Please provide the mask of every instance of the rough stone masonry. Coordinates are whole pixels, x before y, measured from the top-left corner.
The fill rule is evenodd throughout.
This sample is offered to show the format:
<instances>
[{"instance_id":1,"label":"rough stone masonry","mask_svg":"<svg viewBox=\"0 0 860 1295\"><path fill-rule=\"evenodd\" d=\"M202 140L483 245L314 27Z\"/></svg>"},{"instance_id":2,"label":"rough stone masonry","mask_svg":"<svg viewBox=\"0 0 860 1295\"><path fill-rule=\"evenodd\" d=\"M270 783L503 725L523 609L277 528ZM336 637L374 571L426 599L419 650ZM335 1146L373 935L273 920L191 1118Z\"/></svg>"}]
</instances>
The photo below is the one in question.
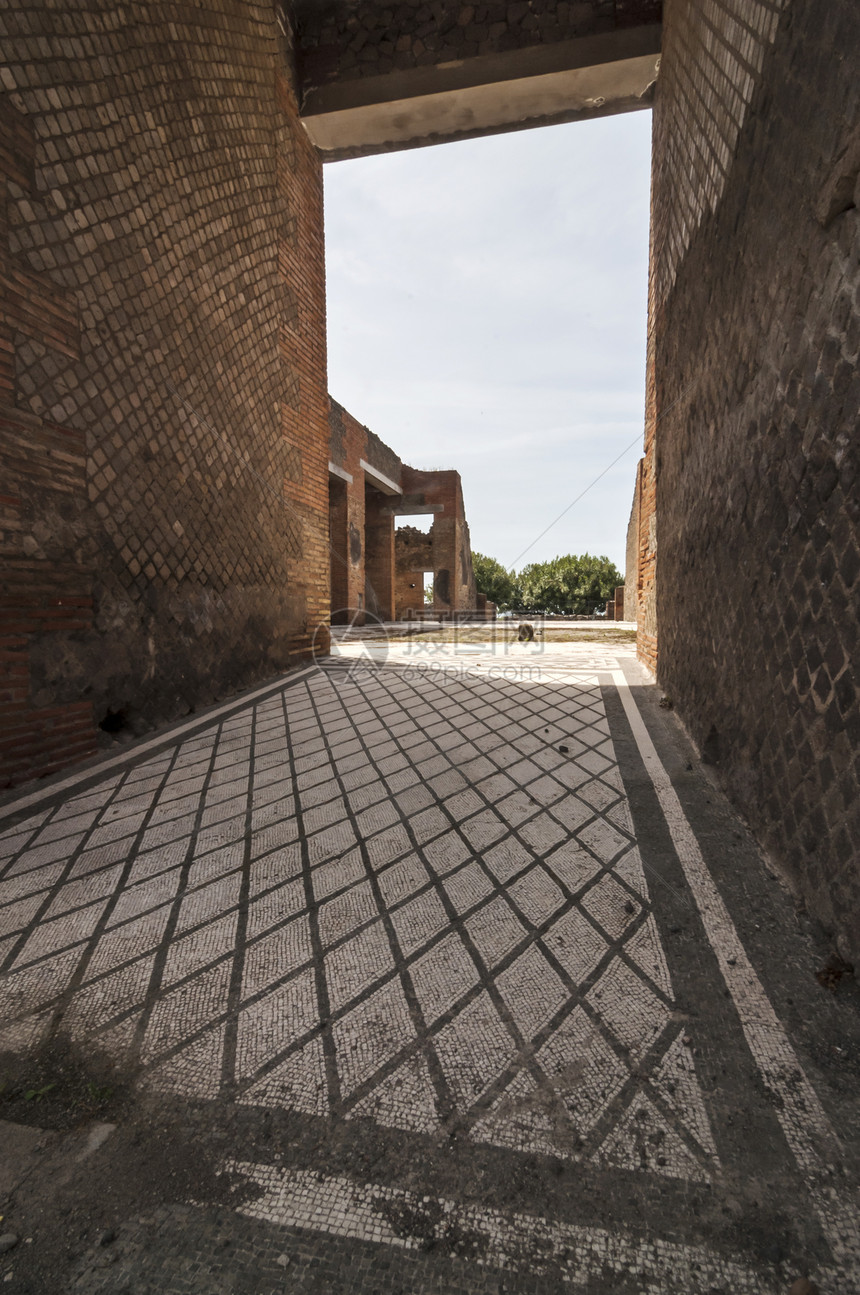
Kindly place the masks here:
<instances>
[{"instance_id":1,"label":"rough stone masonry","mask_svg":"<svg viewBox=\"0 0 860 1295\"><path fill-rule=\"evenodd\" d=\"M851 958L858 952L860 829L857 582L858 122L860 16L851 0L666 0L595 0L587 4L319 5L220 0L123 8L98 0L61 8L18 0L0 14L2 145L0 375L4 578L2 775L6 781L48 772L93 751L98 724L132 730L179 715L299 660L329 608L328 480L321 156L352 155L655 105L645 456L639 476L637 592L641 652L776 862Z\"/></svg>"},{"instance_id":2,"label":"rough stone masonry","mask_svg":"<svg viewBox=\"0 0 860 1295\"><path fill-rule=\"evenodd\" d=\"M654 103L649 419L640 524L643 650L650 651L649 629L659 634L658 676L700 749L790 882L854 962L860 952L860 652L858 439L860 318L860 74L860 9L848 0L827 4L670 0L665 13L663 61ZM646 588L656 560L656 595Z\"/></svg>"}]
</instances>

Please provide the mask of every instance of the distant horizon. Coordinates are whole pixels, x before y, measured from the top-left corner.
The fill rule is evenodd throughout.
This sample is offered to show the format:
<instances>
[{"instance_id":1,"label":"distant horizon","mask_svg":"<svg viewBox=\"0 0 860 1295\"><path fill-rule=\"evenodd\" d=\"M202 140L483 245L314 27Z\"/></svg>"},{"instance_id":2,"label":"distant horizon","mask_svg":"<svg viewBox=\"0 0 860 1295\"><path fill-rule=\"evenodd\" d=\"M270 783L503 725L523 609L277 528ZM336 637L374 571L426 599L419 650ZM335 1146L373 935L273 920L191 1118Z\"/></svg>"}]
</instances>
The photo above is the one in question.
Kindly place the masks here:
<instances>
[{"instance_id":1,"label":"distant horizon","mask_svg":"<svg viewBox=\"0 0 860 1295\"><path fill-rule=\"evenodd\" d=\"M325 169L329 377L331 395L416 469L456 468L461 474L473 548L511 569L569 554L607 556L623 573L628 522L644 424L650 140L650 111L328 164ZM621 460L540 540L540 533L629 445Z\"/></svg>"}]
</instances>

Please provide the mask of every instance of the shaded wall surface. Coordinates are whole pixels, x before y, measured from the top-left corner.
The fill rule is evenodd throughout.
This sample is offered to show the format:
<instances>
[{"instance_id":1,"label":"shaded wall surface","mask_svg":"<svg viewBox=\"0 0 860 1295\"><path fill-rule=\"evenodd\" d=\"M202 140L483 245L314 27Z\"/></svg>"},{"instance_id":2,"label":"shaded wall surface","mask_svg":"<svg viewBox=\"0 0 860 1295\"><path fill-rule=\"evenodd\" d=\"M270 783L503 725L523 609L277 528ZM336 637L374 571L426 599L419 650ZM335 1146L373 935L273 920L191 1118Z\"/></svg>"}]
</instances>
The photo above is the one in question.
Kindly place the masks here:
<instances>
[{"instance_id":1,"label":"shaded wall surface","mask_svg":"<svg viewBox=\"0 0 860 1295\"><path fill-rule=\"evenodd\" d=\"M657 483L659 678L703 752L795 888L855 960L860 952L860 729L856 673L860 663L858 431L860 320L858 314L860 123L860 10L854 0L798 0L790 5L714 0L706 8L687 0L669 0L664 13L664 57L655 101L650 352L655 405L647 467Z\"/></svg>"},{"instance_id":2,"label":"shaded wall surface","mask_svg":"<svg viewBox=\"0 0 860 1295\"><path fill-rule=\"evenodd\" d=\"M92 749L99 721L143 729L275 672L306 652L314 626L328 616L325 333L321 166L302 129L287 73L291 56L271 5L220 1L118 7L104 0L64 6L4 5L2 20L0 194L0 449L3 471L4 732L15 749L0 751L0 778L42 773Z\"/></svg>"}]
</instances>

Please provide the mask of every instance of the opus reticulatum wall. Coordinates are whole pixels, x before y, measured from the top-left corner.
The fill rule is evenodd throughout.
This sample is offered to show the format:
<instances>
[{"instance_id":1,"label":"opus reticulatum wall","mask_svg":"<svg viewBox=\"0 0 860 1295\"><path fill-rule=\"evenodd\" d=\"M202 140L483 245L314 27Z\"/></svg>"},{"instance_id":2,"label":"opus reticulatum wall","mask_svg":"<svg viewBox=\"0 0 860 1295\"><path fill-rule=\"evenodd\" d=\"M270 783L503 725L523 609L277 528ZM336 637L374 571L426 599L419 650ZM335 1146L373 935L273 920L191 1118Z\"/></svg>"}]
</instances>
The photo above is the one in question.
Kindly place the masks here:
<instances>
[{"instance_id":1,"label":"opus reticulatum wall","mask_svg":"<svg viewBox=\"0 0 860 1295\"><path fill-rule=\"evenodd\" d=\"M645 463L656 490L656 623L659 629L658 678L703 752L779 867L853 960L860 951L860 705L856 688L860 651L858 442L860 317L860 216L857 203L860 166L860 10L849 0L820 5L766 0L669 0L664 12L664 54L654 107L650 354L654 399Z\"/></svg>"}]
</instances>

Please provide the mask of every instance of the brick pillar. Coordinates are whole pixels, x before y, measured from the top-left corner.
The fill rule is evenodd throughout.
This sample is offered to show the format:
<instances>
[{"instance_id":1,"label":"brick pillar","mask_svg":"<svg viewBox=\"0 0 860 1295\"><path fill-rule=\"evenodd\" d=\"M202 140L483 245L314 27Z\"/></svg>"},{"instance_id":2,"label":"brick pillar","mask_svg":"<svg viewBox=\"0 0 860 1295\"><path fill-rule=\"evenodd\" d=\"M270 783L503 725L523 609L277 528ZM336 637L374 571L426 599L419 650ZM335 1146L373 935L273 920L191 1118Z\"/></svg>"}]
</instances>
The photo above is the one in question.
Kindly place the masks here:
<instances>
[{"instance_id":1,"label":"brick pillar","mask_svg":"<svg viewBox=\"0 0 860 1295\"><path fill-rule=\"evenodd\" d=\"M367 484L365 490L365 589L367 610L385 621L394 619L394 578L395 556L394 517L390 510L390 498Z\"/></svg>"}]
</instances>

